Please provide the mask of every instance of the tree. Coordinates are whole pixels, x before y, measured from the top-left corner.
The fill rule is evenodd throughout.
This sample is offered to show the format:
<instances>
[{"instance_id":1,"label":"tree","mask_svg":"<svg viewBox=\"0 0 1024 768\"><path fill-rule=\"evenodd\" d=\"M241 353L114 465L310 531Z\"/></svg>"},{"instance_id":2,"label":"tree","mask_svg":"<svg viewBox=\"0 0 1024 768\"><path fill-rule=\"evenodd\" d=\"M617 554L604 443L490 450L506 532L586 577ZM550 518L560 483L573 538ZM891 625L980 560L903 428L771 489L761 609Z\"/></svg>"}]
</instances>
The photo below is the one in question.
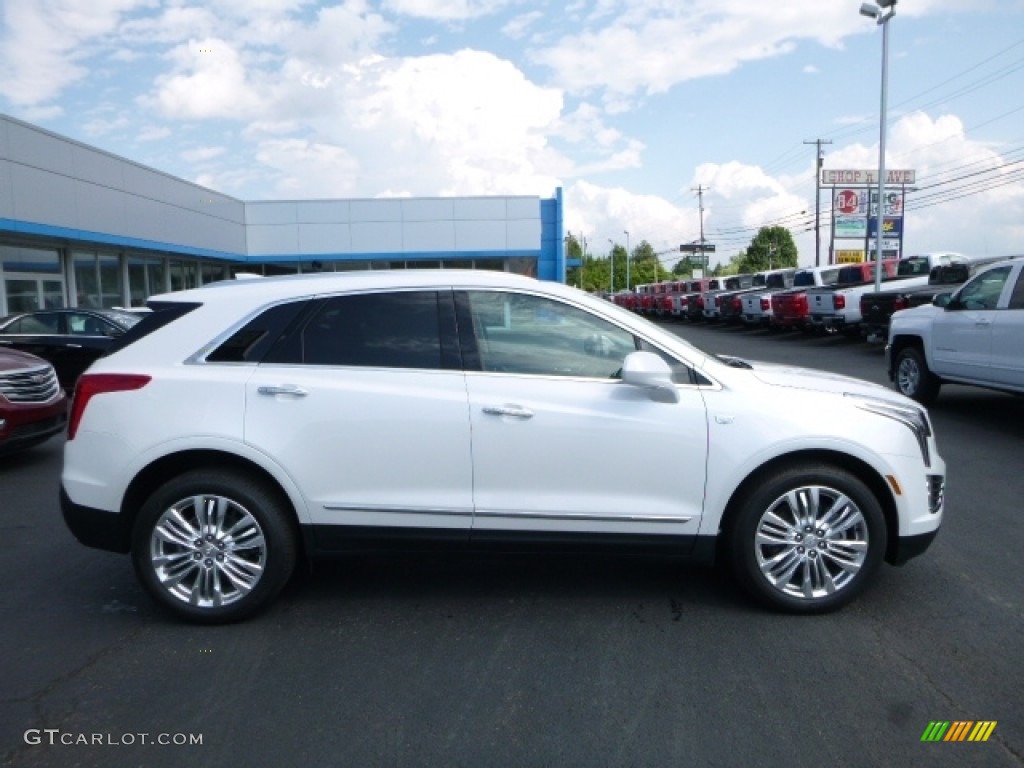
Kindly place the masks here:
<instances>
[{"instance_id":1,"label":"tree","mask_svg":"<svg viewBox=\"0 0 1024 768\"><path fill-rule=\"evenodd\" d=\"M743 258L740 263L740 271L750 273L782 268L795 268L798 264L798 252L789 230L784 226L762 227L752 240L750 245L743 253Z\"/></svg>"}]
</instances>

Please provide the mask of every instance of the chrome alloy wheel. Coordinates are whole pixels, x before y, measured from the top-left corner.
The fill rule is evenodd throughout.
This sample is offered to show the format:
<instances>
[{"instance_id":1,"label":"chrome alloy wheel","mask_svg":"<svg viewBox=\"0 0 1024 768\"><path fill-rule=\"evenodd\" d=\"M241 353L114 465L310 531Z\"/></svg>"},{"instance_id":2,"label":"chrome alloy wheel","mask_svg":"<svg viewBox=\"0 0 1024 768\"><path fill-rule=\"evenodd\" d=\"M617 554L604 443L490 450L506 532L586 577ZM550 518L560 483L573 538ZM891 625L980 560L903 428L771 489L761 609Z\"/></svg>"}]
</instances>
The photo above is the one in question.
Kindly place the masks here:
<instances>
[{"instance_id":1,"label":"chrome alloy wheel","mask_svg":"<svg viewBox=\"0 0 1024 768\"><path fill-rule=\"evenodd\" d=\"M755 550L757 563L762 575L772 587L786 595L811 600L834 594L853 582L864 564L868 553L868 525L863 513L851 499L837 490L823 486L813 485L796 488L779 497L762 514L756 527Z\"/></svg>"},{"instance_id":2,"label":"chrome alloy wheel","mask_svg":"<svg viewBox=\"0 0 1024 768\"><path fill-rule=\"evenodd\" d=\"M897 370L896 377L897 387L902 394L909 395L918 392L921 385L922 372L918 363L913 357L905 356L900 361Z\"/></svg>"},{"instance_id":3,"label":"chrome alloy wheel","mask_svg":"<svg viewBox=\"0 0 1024 768\"><path fill-rule=\"evenodd\" d=\"M255 518L241 505L226 497L214 495L200 495L185 498L173 504L162 513L152 530L149 549L153 573L166 592L181 602L200 608L216 607L229 605L245 597L256 587L264 573L267 555L267 546L263 530Z\"/></svg>"}]
</instances>

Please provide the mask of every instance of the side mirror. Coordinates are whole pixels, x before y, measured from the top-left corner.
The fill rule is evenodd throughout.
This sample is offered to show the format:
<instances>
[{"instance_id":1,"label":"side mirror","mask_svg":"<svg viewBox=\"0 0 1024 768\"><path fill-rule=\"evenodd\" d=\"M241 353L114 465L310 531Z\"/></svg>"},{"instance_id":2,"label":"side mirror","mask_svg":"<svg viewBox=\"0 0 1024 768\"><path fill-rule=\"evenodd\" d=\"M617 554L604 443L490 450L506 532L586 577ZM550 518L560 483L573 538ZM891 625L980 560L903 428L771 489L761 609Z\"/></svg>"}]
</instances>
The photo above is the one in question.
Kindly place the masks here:
<instances>
[{"instance_id":1,"label":"side mirror","mask_svg":"<svg viewBox=\"0 0 1024 768\"><path fill-rule=\"evenodd\" d=\"M677 403L680 399L679 393L672 379L672 371L668 364L659 356L651 352L637 351L626 356L623 362L622 373L622 379L625 384L642 388L647 390L649 397L656 402L671 403Z\"/></svg>"}]
</instances>

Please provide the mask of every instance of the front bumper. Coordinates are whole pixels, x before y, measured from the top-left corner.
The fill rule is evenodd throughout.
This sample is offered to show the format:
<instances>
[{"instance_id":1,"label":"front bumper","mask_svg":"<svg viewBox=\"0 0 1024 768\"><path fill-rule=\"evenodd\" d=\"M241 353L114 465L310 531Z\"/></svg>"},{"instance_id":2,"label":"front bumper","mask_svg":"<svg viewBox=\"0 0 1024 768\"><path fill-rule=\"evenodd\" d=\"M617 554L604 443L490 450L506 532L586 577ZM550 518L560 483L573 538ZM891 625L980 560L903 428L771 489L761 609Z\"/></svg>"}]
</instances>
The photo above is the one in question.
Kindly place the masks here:
<instances>
[{"instance_id":1,"label":"front bumper","mask_svg":"<svg viewBox=\"0 0 1024 768\"><path fill-rule=\"evenodd\" d=\"M924 553L929 547L937 535L939 529L930 532L911 536L899 537L891 547L886 559L892 565L903 565L911 559Z\"/></svg>"}]
</instances>

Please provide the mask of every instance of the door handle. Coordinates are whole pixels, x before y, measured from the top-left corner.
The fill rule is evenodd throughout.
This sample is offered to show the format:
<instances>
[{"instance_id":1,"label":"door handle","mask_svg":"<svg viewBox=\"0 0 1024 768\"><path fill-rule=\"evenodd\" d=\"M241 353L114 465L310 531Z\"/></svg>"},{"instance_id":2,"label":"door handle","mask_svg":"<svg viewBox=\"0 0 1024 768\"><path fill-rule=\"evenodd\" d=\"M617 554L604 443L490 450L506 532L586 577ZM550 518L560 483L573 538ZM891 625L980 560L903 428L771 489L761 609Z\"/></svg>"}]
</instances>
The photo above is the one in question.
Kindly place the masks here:
<instances>
[{"instance_id":1,"label":"door handle","mask_svg":"<svg viewBox=\"0 0 1024 768\"><path fill-rule=\"evenodd\" d=\"M503 406L485 406L482 409L485 414L501 416L507 416L515 418L526 419L532 418L534 413L528 409L519 406L511 405Z\"/></svg>"},{"instance_id":2,"label":"door handle","mask_svg":"<svg viewBox=\"0 0 1024 768\"><path fill-rule=\"evenodd\" d=\"M285 385L283 386L260 386L257 390L259 394L272 396L279 395L288 395L296 397L304 397L308 395L307 390L301 388L293 385Z\"/></svg>"},{"instance_id":3,"label":"door handle","mask_svg":"<svg viewBox=\"0 0 1024 768\"><path fill-rule=\"evenodd\" d=\"M991 324L990 320L986 318L978 318L974 321L976 326L987 326Z\"/></svg>"},{"instance_id":4,"label":"door handle","mask_svg":"<svg viewBox=\"0 0 1024 768\"><path fill-rule=\"evenodd\" d=\"M83 345L79 344L70 343L66 345L68 348L81 349Z\"/></svg>"}]
</instances>

